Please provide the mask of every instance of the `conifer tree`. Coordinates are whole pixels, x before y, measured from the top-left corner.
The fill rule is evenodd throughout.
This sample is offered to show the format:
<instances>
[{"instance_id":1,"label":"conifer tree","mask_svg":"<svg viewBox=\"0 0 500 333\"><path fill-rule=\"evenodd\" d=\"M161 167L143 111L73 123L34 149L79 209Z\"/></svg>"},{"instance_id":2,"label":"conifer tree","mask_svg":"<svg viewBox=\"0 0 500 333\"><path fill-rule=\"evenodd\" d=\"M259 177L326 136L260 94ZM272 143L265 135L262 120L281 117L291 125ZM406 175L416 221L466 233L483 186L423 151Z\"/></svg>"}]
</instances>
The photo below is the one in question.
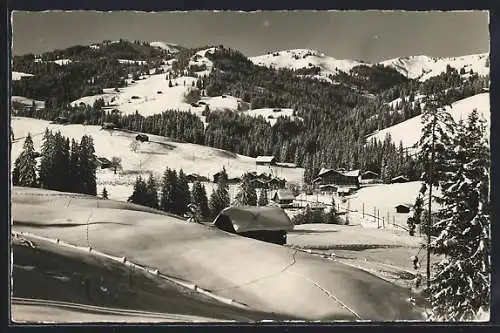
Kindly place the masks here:
<instances>
[{"instance_id":1,"label":"conifer tree","mask_svg":"<svg viewBox=\"0 0 500 333\"><path fill-rule=\"evenodd\" d=\"M258 205L261 206L267 206L269 203L267 192L267 190L265 189L261 189L258 201Z\"/></svg>"},{"instance_id":2,"label":"conifer tree","mask_svg":"<svg viewBox=\"0 0 500 333\"><path fill-rule=\"evenodd\" d=\"M201 182L197 181L193 183L192 193L192 197L193 201L196 205L198 208L199 212L203 218L209 217L210 214L208 205L208 201L205 187L204 186Z\"/></svg>"},{"instance_id":3,"label":"conifer tree","mask_svg":"<svg viewBox=\"0 0 500 333\"><path fill-rule=\"evenodd\" d=\"M175 195L176 197L175 188L177 185L177 175L176 171L171 169L167 168L163 175L161 187L160 209L166 212L174 213Z\"/></svg>"},{"instance_id":4,"label":"conifer tree","mask_svg":"<svg viewBox=\"0 0 500 333\"><path fill-rule=\"evenodd\" d=\"M185 214L188 210L188 206L191 200L191 194L189 190L188 180L182 169L181 169L178 176L178 180L174 189L175 193L174 204L174 213L180 215Z\"/></svg>"},{"instance_id":5,"label":"conifer tree","mask_svg":"<svg viewBox=\"0 0 500 333\"><path fill-rule=\"evenodd\" d=\"M102 191L101 197L103 198L101 199L108 199L108 193L106 187L104 187Z\"/></svg>"},{"instance_id":6,"label":"conifer tree","mask_svg":"<svg viewBox=\"0 0 500 333\"><path fill-rule=\"evenodd\" d=\"M50 130L46 128L43 139L41 150L41 160L39 168L39 176L40 184L42 188L51 189L53 184L53 174L51 170L53 166L54 146L54 136Z\"/></svg>"},{"instance_id":7,"label":"conifer tree","mask_svg":"<svg viewBox=\"0 0 500 333\"><path fill-rule=\"evenodd\" d=\"M150 175L147 182L146 201L147 201L146 205L153 208L157 208L159 207L158 198L158 186L156 181L153 175L151 173Z\"/></svg>"},{"instance_id":8,"label":"conifer tree","mask_svg":"<svg viewBox=\"0 0 500 333\"><path fill-rule=\"evenodd\" d=\"M423 195L428 187L429 188L427 203L428 207L427 212L424 216L427 222L425 230L427 237L427 265L426 269L427 281L427 287L430 287L431 274L430 271L431 260L430 255L432 250L431 246L432 214L432 203L434 198L432 192L434 186L440 186L446 175L448 162L451 156L451 138L454 132L455 124L450 114L441 107L439 107L442 102L442 96L430 96L426 98L425 105L422 115L422 121L423 125L421 138L417 144L420 149L418 157L419 162L424 166L424 172L422 176L422 181L428 186L423 188Z\"/></svg>"},{"instance_id":9,"label":"conifer tree","mask_svg":"<svg viewBox=\"0 0 500 333\"><path fill-rule=\"evenodd\" d=\"M490 182L489 176L490 156L484 123L480 119L475 109L469 116L466 124L460 123L454 142L453 156L449 161L449 167L455 171L444 174L442 206L437 215L438 221L435 225L438 236L433 243L434 252L443 255L444 259L436 264L437 275L433 278L430 290L434 318L446 320L474 320L480 310L489 308L490 298L490 274L491 270L490 253L491 244L490 233L490 196L489 192Z\"/></svg>"},{"instance_id":10,"label":"conifer tree","mask_svg":"<svg viewBox=\"0 0 500 333\"><path fill-rule=\"evenodd\" d=\"M79 146L78 142L72 139L71 143L70 154L69 167L68 167L70 183L71 185L70 191L75 192L80 192L81 188L83 187L81 178L79 174L80 169L79 162Z\"/></svg>"},{"instance_id":11,"label":"conifer tree","mask_svg":"<svg viewBox=\"0 0 500 333\"><path fill-rule=\"evenodd\" d=\"M80 192L85 194L96 195L96 177L97 161L94 148L93 140L91 136L84 135L81 140L79 150L79 175L81 179L82 183L82 188Z\"/></svg>"},{"instance_id":12,"label":"conifer tree","mask_svg":"<svg viewBox=\"0 0 500 333\"><path fill-rule=\"evenodd\" d=\"M248 178L244 178L241 184L239 191L236 196L236 204L240 206L256 206L257 204L257 196L256 191L254 187Z\"/></svg>"},{"instance_id":13,"label":"conifer tree","mask_svg":"<svg viewBox=\"0 0 500 333\"><path fill-rule=\"evenodd\" d=\"M149 201L148 200L147 189L147 185L145 181L144 181L140 175L136 179L132 195L128 198L128 201L137 204L141 205L148 206Z\"/></svg>"},{"instance_id":14,"label":"conifer tree","mask_svg":"<svg viewBox=\"0 0 500 333\"><path fill-rule=\"evenodd\" d=\"M23 146L23 150L16 160L14 164L13 177L13 185L17 186L34 187L38 186L36 171L36 162L34 154L35 152L32 139L30 133L28 133Z\"/></svg>"},{"instance_id":15,"label":"conifer tree","mask_svg":"<svg viewBox=\"0 0 500 333\"><path fill-rule=\"evenodd\" d=\"M211 212L212 217L216 216L225 208L230 206L230 202L228 180L228 175L224 167L221 176L218 180L217 185L217 189L214 191L212 193L209 204Z\"/></svg>"}]
</instances>

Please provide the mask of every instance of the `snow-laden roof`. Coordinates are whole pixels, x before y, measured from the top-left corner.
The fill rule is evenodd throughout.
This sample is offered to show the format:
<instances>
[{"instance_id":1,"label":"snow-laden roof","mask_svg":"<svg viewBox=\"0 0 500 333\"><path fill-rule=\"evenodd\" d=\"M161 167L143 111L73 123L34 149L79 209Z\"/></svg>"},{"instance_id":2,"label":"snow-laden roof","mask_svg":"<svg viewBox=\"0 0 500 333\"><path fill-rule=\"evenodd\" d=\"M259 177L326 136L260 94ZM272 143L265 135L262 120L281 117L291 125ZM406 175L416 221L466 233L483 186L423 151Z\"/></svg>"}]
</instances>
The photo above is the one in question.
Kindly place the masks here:
<instances>
[{"instance_id":1,"label":"snow-laden roof","mask_svg":"<svg viewBox=\"0 0 500 333\"><path fill-rule=\"evenodd\" d=\"M350 170L352 171L345 172L341 172L343 175L351 177L358 177L360 174L360 170Z\"/></svg>"},{"instance_id":2,"label":"snow-laden roof","mask_svg":"<svg viewBox=\"0 0 500 333\"><path fill-rule=\"evenodd\" d=\"M244 206L238 207L229 207L221 211L221 212L214 222L216 226L221 222L222 216L225 216L229 218L236 232L241 232L265 230L284 231L289 231L293 229L293 225L290 219L283 209L276 207L266 207Z\"/></svg>"},{"instance_id":3,"label":"snow-laden roof","mask_svg":"<svg viewBox=\"0 0 500 333\"><path fill-rule=\"evenodd\" d=\"M356 170L346 171L348 172L337 170L331 169L321 168L320 172L318 173L318 177L320 177L325 174L331 172L335 172L348 177L358 177L360 174L360 170Z\"/></svg>"},{"instance_id":4,"label":"snow-laden roof","mask_svg":"<svg viewBox=\"0 0 500 333\"><path fill-rule=\"evenodd\" d=\"M257 162L269 163L274 161L275 159L275 157L273 156L257 156L256 161Z\"/></svg>"},{"instance_id":5,"label":"snow-laden roof","mask_svg":"<svg viewBox=\"0 0 500 333\"><path fill-rule=\"evenodd\" d=\"M279 200L294 200L295 197L291 191L286 189L279 189L274 193L273 197L277 196Z\"/></svg>"}]
</instances>

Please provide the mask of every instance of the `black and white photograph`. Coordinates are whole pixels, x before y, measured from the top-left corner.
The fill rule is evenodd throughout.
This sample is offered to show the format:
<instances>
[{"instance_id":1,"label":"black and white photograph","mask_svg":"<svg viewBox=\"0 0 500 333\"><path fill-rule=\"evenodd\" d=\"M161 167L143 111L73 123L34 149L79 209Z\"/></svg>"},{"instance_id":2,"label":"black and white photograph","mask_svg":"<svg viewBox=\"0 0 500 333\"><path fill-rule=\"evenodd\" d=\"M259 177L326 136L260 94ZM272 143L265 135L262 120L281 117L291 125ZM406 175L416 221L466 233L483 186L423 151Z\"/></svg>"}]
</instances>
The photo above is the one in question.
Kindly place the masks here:
<instances>
[{"instance_id":1,"label":"black and white photograph","mask_svg":"<svg viewBox=\"0 0 500 333\"><path fill-rule=\"evenodd\" d=\"M10 141L11 203L10 321L17 324L142 323L483 322L490 321L491 242L490 227L490 40L488 11L319 11L281 11L106 11L14 11L11 16Z\"/></svg>"}]
</instances>

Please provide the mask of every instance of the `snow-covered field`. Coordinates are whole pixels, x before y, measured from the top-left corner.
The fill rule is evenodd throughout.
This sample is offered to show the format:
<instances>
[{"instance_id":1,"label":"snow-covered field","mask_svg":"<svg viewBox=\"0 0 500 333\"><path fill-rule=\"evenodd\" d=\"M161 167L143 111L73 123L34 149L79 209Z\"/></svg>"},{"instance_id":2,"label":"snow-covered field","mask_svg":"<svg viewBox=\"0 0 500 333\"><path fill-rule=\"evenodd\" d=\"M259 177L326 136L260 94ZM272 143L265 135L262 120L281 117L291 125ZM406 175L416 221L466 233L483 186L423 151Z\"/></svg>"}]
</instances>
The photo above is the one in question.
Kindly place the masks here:
<instances>
[{"instance_id":1,"label":"snow-covered field","mask_svg":"<svg viewBox=\"0 0 500 333\"><path fill-rule=\"evenodd\" d=\"M417 116L400 123L382 130L368 137L368 140L375 139L383 141L388 133L390 134L393 141L397 144L401 141L404 147L412 147L420 138L422 129L421 116ZM452 104L452 108L447 107L446 109L451 115L455 121L466 120L468 115L475 109L487 120L488 124L490 124L490 97L489 93L483 93L463 99Z\"/></svg>"},{"instance_id":2,"label":"snow-covered field","mask_svg":"<svg viewBox=\"0 0 500 333\"><path fill-rule=\"evenodd\" d=\"M98 191L105 185L110 194L111 198L122 200L129 197L133 189L128 185L132 185L137 174L152 173L159 178L167 166L177 170L183 169L186 174L196 173L212 180L214 174L220 171L225 167L230 178L239 177L244 173L253 171L271 173L289 181L298 183L302 178L303 168L290 168L257 166L254 158L236 154L210 147L186 143L181 143L170 141L166 138L148 134L150 142L141 143L139 150L135 153L130 150L129 145L134 142L136 133L118 131L102 130L99 126L65 125L51 124L47 121L29 118L13 117L12 124L15 140L12 146L12 160L14 161L22 150L24 139L29 131L33 138L35 149L40 152L45 127L55 131L59 130L64 136L80 140L83 135L91 135L94 140L96 155L110 159L115 156L121 157L124 174L119 173L115 176L111 170L99 170L98 175Z\"/></svg>"},{"instance_id":3,"label":"snow-covered field","mask_svg":"<svg viewBox=\"0 0 500 333\"><path fill-rule=\"evenodd\" d=\"M285 50L249 58L254 64L267 67L296 69L316 67L321 68L321 76L327 76L331 74L336 75L339 71L348 72L354 67L365 63L347 59L345 60L340 60L323 54L315 50L305 49L294 49L290 50Z\"/></svg>"},{"instance_id":4,"label":"snow-covered field","mask_svg":"<svg viewBox=\"0 0 500 333\"><path fill-rule=\"evenodd\" d=\"M458 70L464 68L467 74L471 69L480 75L485 75L489 74L489 66L487 66L488 53L455 57L439 58L422 55L418 56L403 57L386 60L378 63L390 67L392 67L402 74L412 79L418 79L423 82L431 77L436 76L446 71L447 64ZM339 60L314 50L304 49L294 49L275 52L250 58L254 64L268 67L296 69L307 68L314 66L322 68L320 76L326 77L331 74L336 75L339 71L348 72L354 67L360 65L364 65L371 66L371 64L348 59Z\"/></svg>"},{"instance_id":5,"label":"snow-covered field","mask_svg":"<svg viewBox=\"0 0 500 333\"><path fill-rule=\"evenodd\" d=\"M91 96L86 96L72 102L71 105L76 106L82 103L92 105L97 99L102 98L114 108L118 109L124 114L133 114L137 111L144 116L159 114L167 109L183 111L190 111L194 108L184 101L184 96L192 86L192 82L197 78L189 77L181 77L171 80L174 87L169 87L169 80L167 80L165 74L156 74L137 81L124 88L120 88L118 92L108 91L108 93Z\"/></svg>"},{"instance_id":6,"label":"snow-covered field","mask_svg":"<svg viewBox=\"0 0 500 333\"><path fill-rule=\"evenodd\" d=\"M11 102L14 102L22 104L28 106L32 106L34 100L35 103L35 107L38 109L42 109L45 108L45 101L41 101L28 98L21 96L12 96L11 98Z\"/></svg>"},{"instance_id":7,"label":"snow-covered field","mask_svg":"<svg viewBox=\"0 0 500 333\"><path fill-rule=\"evenodd\" d=\"M207 75L212 71L213 67L213 62L206 57L206 53L213 53L216 49L217 48L214 47L210 48L198 51L190 60L189 65L195 65L200 66L205 65L207 69L195 73L199 76L203 76Z\"/></svg>"},{"instance_id":8,"label":"snow-covered field","mask_svg":"<svg viewBox=\"0 0 500 333\"><path fill-rule=\"evenodd\" d=\"M464 68L467 73L472 69L472 70L480 75L485 75L489 74L489 68L487 65L488 53L481 54L469 55L458 57L441 58L431 57L423 55L398 58L382 61L380 64L387 66L392 67L402 74L412 79L419 79L419 81L425 81L431 77L436 76L446 71L446 68L448 64L459 71Z\"/></svg>"},{"instance_id":9,"label":"snow-covered field","mask_svg":"<svg viewBox=\"0 0 500 333\"><path fill-rule=\"evenodd\" d=\"M162 49L167 51L171 53L176 53L179 51L173 46L175 46L174 44L162 42L163 41L153 41L155 42L150 42L150 46Z\"/></svg>"},{"instance_id":10,"label":"snow-covered field","mask_svg":"<svg viewBox=\"0 0 500 333\"><path fill-rule=\"evenodd\" d=\"M71 59L60 59L53 61L53 62L61 66L69 64L73 62Z\"/></svg>"},{"instance_id":11,"label":"snow-covered field","mask_svg":"<svg viewBox=\"0 0 500 333\"><path fill-rule=\"evenodd\" d=\"M287 108L263 108L259 109L255 109L244 111L242 113L249 116L256 117L262 116L263 118L272 125L273 127L279 117L288 117L292 119L292 120L297 119L302 120L302 118L293 116L293 109ZM278 110L280 111L273 111Z\"/></svg>"},{"instance_id":12,"label":"snow-covered field","mask_svg":"<svg viewBox=\"0 0 500 333\"><path fill-rule=\"evenodd\" d=\"M12 73L12 80L14 81L21 80L22 77L29 77L34 75L32 74L22 72L18 72L14 71Z\"/></svg>"},{"instance_id":13,"label":"snow-covered field","mask_svg":"<svg viewBox=\"0 0 500 333\"><path fill-rule=\"evenodd\" d=\"M414 182L387 184L374 184L363 186L355 193L349 196L343 197L333 196L336 204L340 212L344 212L349 209L348 219L351 226L362 226L366 228L384 228L403 232L407 226L407 220L408 214L404 213L397 213L395 207L400 204L414 204L417 195L421 187L421 182L416 181ZM305 205L305 201L310 202L321 202L327 204L331 204L332 200L332 194L322 194L306 195L303 193L296 198L298 203ZM379 221L373 217L374 215L379 217ZM435 188L434 194L439 195ZM389 223L386 222L389 217Z\"/></svg>"},{"instance_id":14,"label":"snow-covered field","mask_svg":"<svg viewBox=\"0 0 500 333\"><path fill-rule=\"evenodd\" d=\"M209 226L191 223L172 217L141 210L139 206L105 200L98 200L88 197L81 197L37 189L24 189L14 188L12 209L14 231L35 233L46 237L57 238L77 246L89 246L104 253L120 257L126 257L129 261L158 270L162 273L188 281L217 295L243 303L252 309L311 320L375 320L420 319L422 309L410 304L411 292L359 269L341 263L305 253L286 247L229 234Z\"/></svg>"}]
</instances>

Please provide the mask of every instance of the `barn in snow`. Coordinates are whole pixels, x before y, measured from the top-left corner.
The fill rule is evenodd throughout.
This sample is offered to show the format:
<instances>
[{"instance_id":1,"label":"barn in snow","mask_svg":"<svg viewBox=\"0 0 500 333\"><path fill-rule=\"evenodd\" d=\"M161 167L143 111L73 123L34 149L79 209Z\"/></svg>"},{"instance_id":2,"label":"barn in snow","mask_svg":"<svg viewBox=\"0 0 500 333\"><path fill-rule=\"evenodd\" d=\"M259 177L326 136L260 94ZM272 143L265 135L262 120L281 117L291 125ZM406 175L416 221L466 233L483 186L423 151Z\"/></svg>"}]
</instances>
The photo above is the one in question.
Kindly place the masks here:
<instances>
[{"instance_id":1,"label":"barn in snow","mask_svg":"<svg viewBox=\"0 0 500 333\"><path fill-rule=\"evenodd\" d=\"M286 238L287 232L293 230L293 225L289 217L281 208L275 207L266 207L243 206L239 207L230 207L223 209L212 224L219 229L246 237L257 239L263 241L282 245L286 244Z\"/></svg>"},{"instance_id":2,"label":"barn in snow","mask_svg":"<svg viewBox=\"0 0 500 333\"><path fill-rule=\"evenodd\" d=\"M276 163L276 158L273 156L258 156L256 159L256 164L259 165L275 165Z\"/></svg>"},{"instance_id":3,"label":"barn in snow","mask_svg":"<svg viewBox=\"0 0 500 333\"><path fill-rule=\"evenodd\" d=\"M317 178L313 180L313 183L319 185L339 185L344 186L348 185L353 186L359 188L360 184L360 170L345 171L322 168L318 174Z\"/></svg>"},{"instance_id":4,"label":"barn in snow","mask_svg":"<svg viewBox=\"0 0 500 333\"><path fill-rule=\"evenodd\" d=\"M284 189L277 189L273 194L271 198L272 200L282 208L289 208L293 207L293 202L295 198L293 194L290 190Z\"/></svg>"}]
</instances>

